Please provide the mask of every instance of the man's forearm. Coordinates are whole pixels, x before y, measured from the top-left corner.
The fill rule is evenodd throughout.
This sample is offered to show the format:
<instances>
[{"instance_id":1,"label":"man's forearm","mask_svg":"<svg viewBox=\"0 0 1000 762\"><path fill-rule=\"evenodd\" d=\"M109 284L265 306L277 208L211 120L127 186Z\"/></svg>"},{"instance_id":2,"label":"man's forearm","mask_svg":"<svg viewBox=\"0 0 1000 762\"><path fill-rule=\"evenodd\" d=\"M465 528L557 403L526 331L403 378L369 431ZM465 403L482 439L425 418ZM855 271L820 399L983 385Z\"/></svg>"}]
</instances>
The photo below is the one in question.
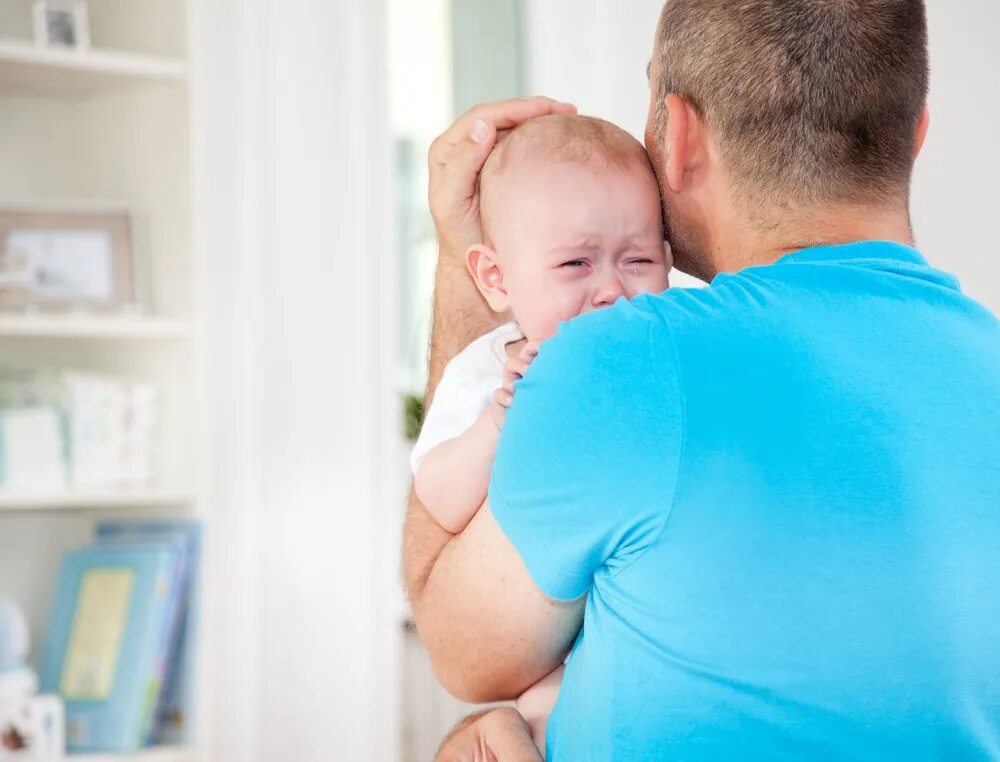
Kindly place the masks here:
<instances>
[{"instance_id":1,"label":"man's forearm","mask_svg":"<svg viewBox=\"0 0 1000 762\"><path fill-rule=\"evenodd\" d=\"M429 407L445 367L450 360L478 337L487 333L497 325L498 319L489 309L464 265L463 252L451 252L442 247L435 278L434 315L430 348L428 383L425 398L425 409ZM409 598L414 604L420 598L434 564L453 535L441 528L411 490L404 532L403 564L404 578Z\"/></svg>"}]
</instances>

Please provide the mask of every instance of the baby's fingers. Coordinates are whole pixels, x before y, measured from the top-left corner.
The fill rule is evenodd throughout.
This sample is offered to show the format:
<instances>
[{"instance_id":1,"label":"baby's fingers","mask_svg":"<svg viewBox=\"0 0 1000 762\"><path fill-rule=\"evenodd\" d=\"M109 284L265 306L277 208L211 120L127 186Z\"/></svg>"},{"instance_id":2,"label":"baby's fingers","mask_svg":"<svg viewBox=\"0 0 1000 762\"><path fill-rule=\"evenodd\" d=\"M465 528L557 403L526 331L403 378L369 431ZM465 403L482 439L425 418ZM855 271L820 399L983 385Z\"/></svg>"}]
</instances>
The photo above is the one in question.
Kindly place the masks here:
<instances>
[{"instance_id":1,"label":"baby's fingers","mask_svg":"<svg viewBox=\"0 0 1000 762\"><path fill-rule=\"evenodd\" d=\"M527 369L528 365L517 358L514 358L505 365L503 376L503 385L512 387L514 382L522 378Z\"/></svg>"},{"instance_id":2,"label":"baby's fingers","mask_svg":"<svg viewBox=\"0 0 1000 762\"><path fill-rule=\"evenodd\" d=\"M539 353L539 342L535 341L530 341L521 349L518 358L526 367L532 363Z\"/></svg>"},{"instance_id":3,"label":"baby's fingers","mask_svg":"<svg viewBox=\"0 0 1000 762\"><path fill-rule=\"evenodd\" d=\"M497 389L494 393L493 398L498 405L505 408L510 407L513 399L513 392L505 386Z\"/></svg>"}]
</instances>

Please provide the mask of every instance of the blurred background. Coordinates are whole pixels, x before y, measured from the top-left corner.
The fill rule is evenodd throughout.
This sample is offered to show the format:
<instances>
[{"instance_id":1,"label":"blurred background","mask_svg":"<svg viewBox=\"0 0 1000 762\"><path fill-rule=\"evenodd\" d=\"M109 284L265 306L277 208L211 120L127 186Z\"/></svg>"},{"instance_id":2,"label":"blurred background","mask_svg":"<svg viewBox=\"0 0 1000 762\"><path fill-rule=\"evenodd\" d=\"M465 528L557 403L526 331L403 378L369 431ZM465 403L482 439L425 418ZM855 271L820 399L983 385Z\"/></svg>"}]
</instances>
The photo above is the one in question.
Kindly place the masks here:
<instances>
[{"instance_id":1,"label":"blurred background","mask_svg":"<svg viewBox=\"0 0 1000 762\"><path fill-rule=\"evenodd\" d=\"M65 714L66 744L80 758L189 762L293 760L430 760L445 731L468 710L438 689L411 623L399 573L400 533L408 486L407 455L423 389L436 244L426 201L426 153L432 139L474 103L523 94L548 94L618 123L641 139L649 100L645 72L661 0L0 0L0 463L0 738L35 735L35 750L44 749L45 722ZM931 131L913 183L913 214L918 243L932 263L959 276L967 292L1000 312L1000 257L996 243L1000 50L990 37L1000 23L1000 6L990 0L929 0L932 66ZM22 758L12 743L0 746L0 760Z\"/></svg>"}]
</instances>

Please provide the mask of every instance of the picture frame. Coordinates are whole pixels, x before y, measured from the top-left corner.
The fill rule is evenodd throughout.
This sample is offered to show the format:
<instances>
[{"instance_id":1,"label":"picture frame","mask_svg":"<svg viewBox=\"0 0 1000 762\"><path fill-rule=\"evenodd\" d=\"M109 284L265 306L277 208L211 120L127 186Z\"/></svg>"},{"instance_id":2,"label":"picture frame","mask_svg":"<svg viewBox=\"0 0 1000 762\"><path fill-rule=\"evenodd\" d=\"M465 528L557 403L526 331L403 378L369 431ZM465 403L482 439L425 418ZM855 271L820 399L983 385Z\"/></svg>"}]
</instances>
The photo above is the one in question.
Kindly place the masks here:
<instances>
[{"instance_id":1,"label":"picture frame","mask_svg":"<svg viewBox=\"0 0 1000 762\"><path fill-rule=\"evenodd\" d=\"M0 204L0 312L59 312L136 313L142 311L137 289L136 266L132 245L132 221L130 211L125 206L79 207L37 207Z\"/></svg>"},{"instance_id":2,"label":"picture frame","mask_svg":"<svg viewBox=\"0 0 1000 762\"><path fill-rule=\"evenodd\" d=\"M33 15L35 44L39 47L81 51L89 49L90 45L89 14L86 0L36 0L33 6Z\"/></svg>"}]
</instances>

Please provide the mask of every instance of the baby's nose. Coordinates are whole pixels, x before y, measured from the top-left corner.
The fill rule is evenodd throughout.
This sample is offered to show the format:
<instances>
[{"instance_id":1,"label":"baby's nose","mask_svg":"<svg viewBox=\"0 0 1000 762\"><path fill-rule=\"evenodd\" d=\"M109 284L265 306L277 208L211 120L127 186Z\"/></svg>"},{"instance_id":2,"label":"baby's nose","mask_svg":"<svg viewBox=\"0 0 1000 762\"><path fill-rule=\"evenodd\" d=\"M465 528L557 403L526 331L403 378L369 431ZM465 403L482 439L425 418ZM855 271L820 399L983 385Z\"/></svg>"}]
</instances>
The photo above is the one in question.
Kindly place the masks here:
<instances>
[{"instance_id":1,"label":"baby's nose","mask_svg":"<svg viewBox=\"0 0 1000 762\"><path fill-rule=\"evenodd\" d=\"M607 278L601 283L595 293L594 302L594 306L599 307L608 306L612 304L625 294L624 287L620 277L616 274Z\"/></svg>"}]
</instances>

